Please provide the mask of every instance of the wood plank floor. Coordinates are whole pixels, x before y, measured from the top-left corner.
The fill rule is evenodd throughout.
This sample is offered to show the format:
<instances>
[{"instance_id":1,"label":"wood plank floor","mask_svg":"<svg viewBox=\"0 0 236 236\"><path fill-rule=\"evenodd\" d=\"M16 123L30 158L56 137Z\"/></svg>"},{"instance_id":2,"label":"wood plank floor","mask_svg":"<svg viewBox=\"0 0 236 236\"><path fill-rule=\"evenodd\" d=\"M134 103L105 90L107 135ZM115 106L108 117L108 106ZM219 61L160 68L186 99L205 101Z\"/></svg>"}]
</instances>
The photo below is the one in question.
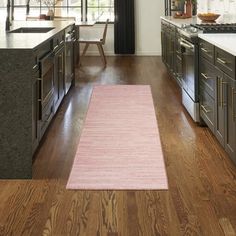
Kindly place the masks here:
<instances>
[{"instance_id":1,"label":"wood plank floor","mask_svg":"<svg viewBox=\"0 0 236 236\"><path fill-rule=\"evenodd\" d=\"M159 57L109 57L107 69L102 68L100 58L90 57L83 64L80 70L77 69L76 84L65 99L47 133L39 150L36 155L33 167L33 180L21 181L0 181L0 236L7 236L31 235L36 236L44 235L61 236L73 235L88 236L149 236L170 235L229 236L236 235L236 168L227 156L207 127L199 127L192 121L181 105L180 92L178 86L168 75ZM165 158L169 183L170 191L67 191L65 187L70 171L78 142L93 84L151 84Z\"/></svg>"}]
</instances>

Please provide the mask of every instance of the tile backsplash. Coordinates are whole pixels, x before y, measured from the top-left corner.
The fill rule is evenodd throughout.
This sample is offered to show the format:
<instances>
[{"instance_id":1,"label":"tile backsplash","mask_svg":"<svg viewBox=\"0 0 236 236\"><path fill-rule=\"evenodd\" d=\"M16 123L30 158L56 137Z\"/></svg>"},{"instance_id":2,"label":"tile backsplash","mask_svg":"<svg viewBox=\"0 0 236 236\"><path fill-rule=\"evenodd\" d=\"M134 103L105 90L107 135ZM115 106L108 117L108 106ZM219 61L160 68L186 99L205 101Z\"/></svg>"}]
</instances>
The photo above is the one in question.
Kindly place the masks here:
<instances>
[{"instance_id":1,"label":"tile backsplash","mask_svg":"<svg viewBox=\"0 0 236 236\"><path fill-rule=\"evenodd\" d=\"M236 22L236 0L196 0L198 1L198 5L197 9L198 13L202 13L211 12L221 14L221 16L219 19L219 21L226 22L224 23Z\"/></svg>"}]
</instances>

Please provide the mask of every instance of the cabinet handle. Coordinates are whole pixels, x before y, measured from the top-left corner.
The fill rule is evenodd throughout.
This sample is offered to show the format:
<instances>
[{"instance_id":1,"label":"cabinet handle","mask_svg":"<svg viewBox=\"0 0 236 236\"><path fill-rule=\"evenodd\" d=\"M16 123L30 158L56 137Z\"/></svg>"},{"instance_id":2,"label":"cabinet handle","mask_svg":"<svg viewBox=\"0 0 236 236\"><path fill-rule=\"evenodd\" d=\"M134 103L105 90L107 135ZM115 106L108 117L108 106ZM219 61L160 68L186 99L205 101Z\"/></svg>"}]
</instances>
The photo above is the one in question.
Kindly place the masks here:
<instances>
[{"instance_id":1,"label":"cabinet handle","mask_svg":"<svg viewBox=\"0 0 236 236\"><path fill-rule=\"evenodd\" d=\"M56 45L53 49L53 51L56 51L59 46L60 45Z\"/></svg>"},{"instance_id":2,"label":"cabinet handle","mask_svg":"<svg viewBox=\"0 0 236 236\"><path fill-rule=\"evenodd\" d=\"M182 60L182 59L178 54L177 57L181 62Z\"/></svg>"},{"instance_id":3,"label":"cabinet handle","mask_svg":"<svg viewBox=\"0 0 236 236\"><path fill-rule=\"evenodd\" d=\"M218 77L217 78L217 99L218 99L217 103L219 103L219 107L222 107L222 91L221 86L222 82L222 78Z\"/></svg>"},{"instance_id":4,"label":"cabinet handle","mask_svg":"<svg viewBox=\"0 0 236 236\"><path fill-rule=\"evenodd\" d=\"M206 80L211 78L212 77L208 77L206 74L202 73L201 74Z\"/></svg>"},{"instance_id":5,"label":"cabinet handle","mask_svg":"<svg viewBox=\"0 0 236 236\"><path fill-rule=\"evenodd\" d=\"M217 61L220 63L225 65L226 63L227 65L227 61L224 60L220 58L217 58Z\"/></svg>"},{"instance_id":6,"label":"cabinet handle","mask_svg":"<svg viewBox=\"0 0 236 236\"><path fill-rule=\"evenodd\" d=\"M220 78L220 86L221 90L220 95L221 93L221 107L223 107L223 78Z\"/></svg>"},{"instance_id":7,"label":"cabinet handle","mask_svg":"<svg viewBox=\"0 0 236 236\"><path fill-rule=\"evenodd\" d=\"M33 70L38 70L39 68L38 64L36 64L33 66Z\"/></svg>"},{"instance_id":8,"label":"cabinet handle","mask_svg":"<svg viewBox=\"0 0 236 236\"><path fill-rule=\"evenodd\" d=\"M203 48L201 48L202 51L206 53L210 52L206 49L204 48Z\"/></svg>"},{"instance_id":9,"label":"cabinet handle","mask_svg":"<svg viewBox=\"0 0 236 236\"><path fill-rule=\"evenodd\" d=\"M37 78L37 79L40 83L40 96L39 101L41 102L43 99L43 82L42 78Z\"/></svg>"},{"instance_id":10,"label":"cabinet handle","mask_svg":"<svg viewBox=\"0 0 236 236\"><path fill-rule=\"evenodd\" d=\"M221 84L222 92L222 107L227 105L224 101L224 86L225 84L226 86L227 82L225 82L224 83L223 78L221 83L222 85Z\"/></svg>"},{"instance_id":11,"label":"cabinet handle","mask_svg":"<svg viewBox=\"0 0 236 236\"><path fill-rule=\"evenodd\" d=\"M210 113L212 111L207 109L206 108L206 107L202 105L201 106L201 107L205 113Z\"/></svg>"}]
</instances>

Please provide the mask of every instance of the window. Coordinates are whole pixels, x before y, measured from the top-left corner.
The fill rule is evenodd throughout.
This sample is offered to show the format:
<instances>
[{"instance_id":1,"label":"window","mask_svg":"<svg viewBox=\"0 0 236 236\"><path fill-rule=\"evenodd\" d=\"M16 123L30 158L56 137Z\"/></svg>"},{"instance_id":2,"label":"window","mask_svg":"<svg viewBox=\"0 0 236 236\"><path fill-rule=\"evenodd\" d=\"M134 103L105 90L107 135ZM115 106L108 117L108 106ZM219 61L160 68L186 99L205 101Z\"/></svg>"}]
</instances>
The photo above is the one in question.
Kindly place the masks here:
<instances>
[{"instance_id":1,"label":"window","mask_svg":"<svg viewBox=\"0 0 236 236\"><path fill-rule=\"evenodd\" d=\"M47 14L48 10L50 9L54 10L55 15L58 16L72 16L76 17L76 19L80 20L82 15L81 13L82 11L82 5L81 0L55 0L30 0L30 10L29 14L33 16L37 16L41 14Z\"/></svg>"},{"instance_id":2,"label":"window","mask_svg":"<svg viewBox=\"0 0 236 236\"><path fill-rule=\"evenodd\" d=\"M114 0L87 0L87 19L90 20L96 20L104 22L108 19L111 21L114 21Z\"/></svg>"},{"instance_id":3,"label":"window","mask_svg":"<svg viewBox=\"0 0 236 236\"><path fill-rule=\"evenodd\" d=\"M89 20L95 20L99 22L105 22L109 18L110 22L114 21L114 0L14 0L14 20L25 20L27 11L27 4L29 4L29 9L28 16L38 16L41 14L47 14L48 9L54 9L55 15L60 16L74 16L78 20L86 19ZM7 0L0 0L0 14L1 14L0 18L5 19L6 17L6 12Z\"/></svg>"}]
</instances>

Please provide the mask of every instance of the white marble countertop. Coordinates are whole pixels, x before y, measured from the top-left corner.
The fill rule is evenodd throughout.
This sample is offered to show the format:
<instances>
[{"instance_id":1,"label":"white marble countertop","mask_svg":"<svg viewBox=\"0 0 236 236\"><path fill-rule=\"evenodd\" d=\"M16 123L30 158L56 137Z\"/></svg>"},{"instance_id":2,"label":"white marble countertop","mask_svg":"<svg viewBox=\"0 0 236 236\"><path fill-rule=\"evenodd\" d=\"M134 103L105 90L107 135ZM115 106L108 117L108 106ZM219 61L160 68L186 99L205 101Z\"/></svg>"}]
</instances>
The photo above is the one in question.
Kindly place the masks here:
<instances>
[{"instance_id":1,"label":"white marble countertop","mask_svg":"<svg viewBox=\"0 0 236 236\"><path fill-rule=\"evenodd\" d=\"M198 37L220 48L226 51L235 56L236 56L236 34L199 34Z\"/></svg>"},{"instance_id":2,"label":"white marble countertop","mask_svg":"<svg viewBox=\"0 0 236 236\"><path fill-rule=\"evenodd\" d=\"M195 16L191 18L181 19L174 18L173 16L161 16L161 20L162 19L180 28L183 26L181 25L188 25L193 24L200 23L199 18L198 20L196 16Z\"/></svg>"}]
</instances>

